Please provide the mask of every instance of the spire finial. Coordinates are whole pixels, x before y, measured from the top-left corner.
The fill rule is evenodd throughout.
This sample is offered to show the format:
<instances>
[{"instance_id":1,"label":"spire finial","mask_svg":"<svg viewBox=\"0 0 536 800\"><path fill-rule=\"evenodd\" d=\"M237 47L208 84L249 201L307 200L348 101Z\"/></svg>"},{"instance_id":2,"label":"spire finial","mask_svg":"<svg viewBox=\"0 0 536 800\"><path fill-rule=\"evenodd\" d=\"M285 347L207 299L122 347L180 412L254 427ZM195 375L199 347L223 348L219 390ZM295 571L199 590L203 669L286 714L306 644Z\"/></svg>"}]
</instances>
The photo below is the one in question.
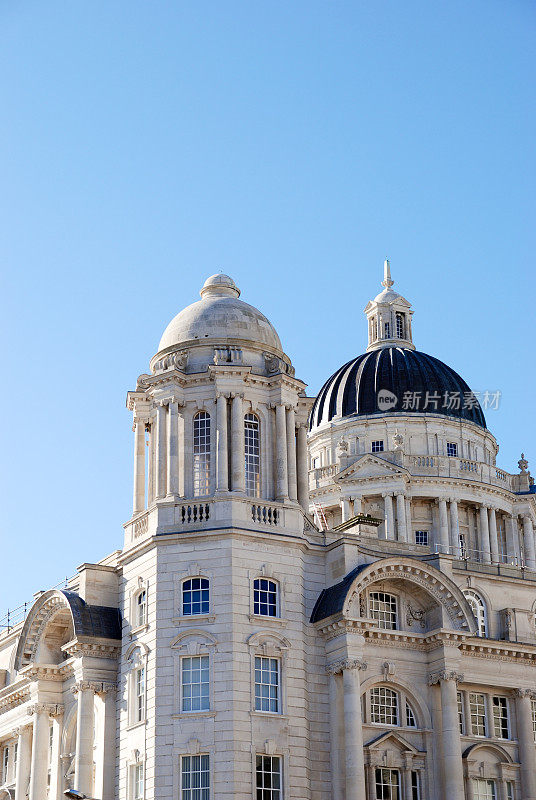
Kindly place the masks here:
<instances>
[{"instance_id":1,"label":"spire finial","mask_svg":"<svg viewBox=\"0 0 536 800\"><path fill-rule=\"evenodd\" d=\"M390 267L390 263L388 259L385 259L384 264L384 280L382 281L382 285L387 288L389 288L395 283L391 278Z\"/></svg>"}]
</instances>

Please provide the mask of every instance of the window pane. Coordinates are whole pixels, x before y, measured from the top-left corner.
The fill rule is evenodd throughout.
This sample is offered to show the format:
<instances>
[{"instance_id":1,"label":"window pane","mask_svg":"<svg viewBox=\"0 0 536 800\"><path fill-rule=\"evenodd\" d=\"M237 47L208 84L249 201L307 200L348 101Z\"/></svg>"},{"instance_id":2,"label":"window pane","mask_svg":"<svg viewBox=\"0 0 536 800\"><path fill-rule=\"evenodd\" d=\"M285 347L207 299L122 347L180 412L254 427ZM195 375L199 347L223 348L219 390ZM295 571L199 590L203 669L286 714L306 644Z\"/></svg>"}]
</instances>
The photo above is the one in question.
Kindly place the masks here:
<instances>
[{"instance_id":1,"label":"window pane","mask_svg":"<svg viewBox=\"0 0 536 800\"><path fill-rule=\"evenodd\" d=\"M193 470L194 496L207 496L210 492L210 415L206 412L200 412L194 417L193 430Z\"/></svg>"},{"instance_id":2,"label":"window pane","mask_svg":"<svg viewBox=\"0 0 536 800\"><path fill-rule=\"evenodd\" d=\"M474 800L496 800L496 789L494 780L478 779L473 779L473 794Z\"/></svg>"},{"instance_id":3,"label":"window pane","mask_svg":"<svg viewBox=\"0 0 536 800\"><path fill-rule=\"evenodd\" d=\"M277 713L279 712L279 659L263 657L255 657L255 710L259 711Z\"/></svg>"},{"instance_id":4,"label":"window pane","mask_svg":"<svg viewBox=\"0 0 536 800\"><path fill-rule=\"evenodd\" d=\"M370 617L378 621L378 627L393 630L397 628L397 605L395 596L381 592L371 592L369 595L369 613Z\"/></svg>"},{"instance_id":5,"label":"window pane","mask_svg":"<svg viewBox=\"0 0 536 800\"><path fill-rule=\"evenodd\" d=\"M483 601L476 592L468 590L463 593L469 604L477 622L478 632L478 636L487 637L487 627L485 607Z\"/></svg>"},{"instance_id":6,"label":"window pane","mask_svg":"<svg viewBox=\"0 0 536 800\"><path fill-rule=\"evenodd\" d=\"M486 699L484 695L479 693L469 693L469 699L471 723L471 731L473 735L480 736L486 736Z\"/></svg>"},{"instance_id":7,"label":"window pane","mask_svg":"<svg viewBox=\"0 0 536 800\"><path fill-rule=\"evenodd\" d=\"M210 796L210 767L208 755L196 755L194 756L183 756L182 761L181 778L182 800L209 800Z\"/></svg>"},{"instance_id":8,"label":"window pane","mask_svg":"<svg viewBox=\"0 0 536 800\"><path fill-rule=\"evenodd\" d=\"M370 692L370 704L371 722L387 725L398 725L398 696L396 692L385 687L374 687Z\"/></svg>"},{"instance_id":9,"label":"window pane","mask_svg":"<svg viewBox=\"0 0 536 800\"><path fill-rule=\"evenodd\" d=\"M209 710L209 656L196 656L194 657L184 657L181 659L182 703L182 711L187 712Z\"/></svg>"},{"instance_id":10,"label":"window pane","mask_svg":"<svg viewBox=\"0 0 536 800\"><path fill-rule=\"evenodd\" d=\"M254 581L254 614L265 616L277 616L277 591L278 587L275 582L264 578L259 578Z\"/></svg>"},{"instance_id":11,"label":"window pane","mask_svg":"<svg viewBox=\"0 0 536 800\"><path fill-rule=\"evenodd\" d=\"M381 768L375 769L375 796L377 800L400 800L400 774L398 770Z\"/></svg>"},{"instance_id":12,"label":"window pane","mask_svg":"<svg viewBox=\"0 0 536 800\"><path fill-rule=\"evenodd\" d=\"M245 468L246 492L248 496L256 497L260 497L260 427L258 418L253 414L249 413L245 415L244 426L245 448Z\"/></svg>"},{"instance_id":13,"label":"window pane","mask_svg":"<svg viewBox=\"0 0 536 800\"><path fill-rule=\"evenodd\" d=\"M184 581L182 585L183 609L183 615L193 615L200 614L204 615L209 613L209 580L204 578L193 578Z\"/></svg>"},{"instance_id":14,"label":"window pane","mask_svg":"<svg viewBox=\"0 0 536 800\"><path fill-rule=\"evenodd\" d=\"M492 699L493 714L494 734L497 738L509 739L508 716L508 703L506 697L494 696Z\"/></svg>"},{"instance_id":15,"label":"window pane","mask_svg":"<svg viewBox=\"0 0 536 800\"><path fill-rule=\"evenodd\" d=\"M280 800L282 796L282 773L281 756L256 755L256 796L262 800Z\"/></svg>"}]
</instances>

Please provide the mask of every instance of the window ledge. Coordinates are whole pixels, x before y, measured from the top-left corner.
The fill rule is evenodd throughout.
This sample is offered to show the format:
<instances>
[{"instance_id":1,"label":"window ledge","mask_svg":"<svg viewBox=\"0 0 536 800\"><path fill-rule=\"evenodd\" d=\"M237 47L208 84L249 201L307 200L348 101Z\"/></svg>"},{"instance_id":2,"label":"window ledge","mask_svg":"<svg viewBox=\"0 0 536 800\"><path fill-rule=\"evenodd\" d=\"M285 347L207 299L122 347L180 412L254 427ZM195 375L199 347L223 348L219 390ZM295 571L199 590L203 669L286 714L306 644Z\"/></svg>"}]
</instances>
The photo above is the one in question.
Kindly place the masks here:
<instances>
[{"instance_id":1,"label":"window ledge","mask_svg":"<svg viewBox=\"0 0 536 800\"><path fill-rule=\"evenodd\" d=\"M256 623L260 622L264 623L269 622L275 623L278 627L285 627L288 625L288 621L280 617L250 614L249 617L250 622L254 622Z\"/></svg>"},{"instance_id":2,"label":"window ledge","mask_svg":"<svg viewBox=\"0 0 536 800\"><path fill-rule=\"evenodd\" d=\"M264 711L250 710L250 716L254 717L279 719L281 720L288 721L289 719L288 715L275 712Z\"/></svg>"},{"instance_id":3,"label":"window ledge","mask_svg":"<svg viewBox=\"0 0 536 800\"><path fill-rule=\"evenodd\" d=\"M182 719L197 718L201 717L206 718L213 718L217 715L215 711L193 711L189 712L182 712L174 713L170 716L174 719Z\"/></svg>"},{"instance_id":4,"label":"window ledge","mask_svg":"<svg viewBox=\"0 0 536 800\"><path fill-rule=\"evenodd\" d=\"M138 722L132 723L127 726L126 730L130 731L131 730L142 727L147 725L147 719Z\"/></svg>"},{"instance_id":5,"label":"window ledge","mask_svg":"<svg viewBox=\"0 0 536 800\"><path fill-rule=\"evenodd\" d=\"M214 622L216 618L214 614L203 615L202 613L198 615L190 615L174 617L171 622L176 625L180 625L186 622L201 622L210 623Z\"/></svg>"},{"instance_id":6,"label":"window ledge","mask_svg":"<svg viewBox=\"0 0 536 800\"><path fill-rule=\"evenodd\" d=\"M132 638L135 636L145 632L149 629L149 625L150 624L146 623L144 625L138 626L130 630L130 637Z\"/></svg>"}]
</instances>

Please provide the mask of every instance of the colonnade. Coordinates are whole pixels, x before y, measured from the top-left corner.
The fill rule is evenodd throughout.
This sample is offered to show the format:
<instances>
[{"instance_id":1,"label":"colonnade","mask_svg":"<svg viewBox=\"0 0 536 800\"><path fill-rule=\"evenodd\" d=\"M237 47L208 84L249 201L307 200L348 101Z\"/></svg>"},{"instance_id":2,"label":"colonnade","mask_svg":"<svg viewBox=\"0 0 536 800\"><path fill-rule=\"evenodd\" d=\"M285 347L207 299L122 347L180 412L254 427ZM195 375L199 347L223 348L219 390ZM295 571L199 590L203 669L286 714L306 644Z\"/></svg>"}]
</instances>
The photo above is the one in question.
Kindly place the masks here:
<instances>
[{"instance_id":1,"label":"colonnade","mask_svg":"<svg viewBox=\"0 0 536 800\"><path fill-rule=\"evenodd\" d=\"M76 745L74 761L74 787L85 794L106 798L114 795L115 755L115 684L80 681L71 689L77 700L76 719ZM17 754L15 778L15 800L42 800L47 797L51 800L60 800L63 796L63 776L65 769L65 757L62 753L62 742L64 726L64 706L60 704L36 703L28 707L27 712L31 719L31 724L20 726L17 731ZM98 742L94 741L95 710L102 718L100 729L103 733Z\"/></svg>"},{"instance_id":2,"label":"colonnade","mask_svg":"<svg viewBox=\"0 0 536 800\"><path fill-rule=\"evenodd\" d=\"M166 498L185 497L192 493L193 455L192 431L185 430L185 425L190 425L196 412L185 408L175 397L157 401L151 420L134 416L134 475L133 514L141 513L146 507L146 483L148 487L148 502ZM307 434L305 422L297 422L295 406L287 403L266 404L259 416L262 497L283 502L298 502L308 511ZM216 394L215 424L210 423L211 437L211 459L215 460L211 493L233 492L239 495L246 495L244 416L252 406L242 393L220 393ZM149 431L149 474L146 476L146 435Z\"/></svg>"},{"instance_id":3,"label":"colonnade","mask_svg":"<svg viewBox=\"0 0 536 800\"><path fill-rule=\"evenodd\" d=\"M529 514L508 514L492 504L467 504L475 508L477 517L474 530L475 543L468 553L469 542L462 543L460 536L459 499L452 497L435 499L438 509L436 522L431 532L440 552L453 555L459 558L467 554L475 560L494 565L503 561L522 563L529 569L536 570L536 530ZM411 499L402 491L382 492L384 508L384 536L388 541L413 542L413 525ZM343 522L362 512L363 497L343 495L340 502ZM498 532L499 514L505 527L506 553L500 543ZM521 541L525 544L522 550Z\"/></svg>"}]
</instances>

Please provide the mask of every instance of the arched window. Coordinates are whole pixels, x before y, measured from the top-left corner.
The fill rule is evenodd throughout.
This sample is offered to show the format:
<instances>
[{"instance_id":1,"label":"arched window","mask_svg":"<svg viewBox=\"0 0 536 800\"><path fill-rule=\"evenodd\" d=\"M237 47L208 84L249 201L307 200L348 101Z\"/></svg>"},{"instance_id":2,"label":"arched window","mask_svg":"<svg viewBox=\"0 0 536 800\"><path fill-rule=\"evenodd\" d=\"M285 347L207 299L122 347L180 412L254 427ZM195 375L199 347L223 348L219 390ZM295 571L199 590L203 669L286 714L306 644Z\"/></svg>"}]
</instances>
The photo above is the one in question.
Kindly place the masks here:
<instances>
[{"instance_id":1,"label":"arched window","mask_svg":"<svg viewBox=\"0 0 536 800\"><path fill-rule=\"evenodd\" d=\"M274 581L266 578L257 578L254 582L254 615L277 617L279 614L278 584Z\"/></svg>"},{"instance_id":2,"label":"arched window","mask_svg":"<svg viewBox=\"0 0 536 800\"><path fill-rule=\"evenodd\" d=\"M209 614L209 610L210 604L209 599L209 582L208 578L196 577L183 581L182 586L182 612L184 616L195 615L204 615Z\"/></svg>"},{"instance_id":3,"label":"arched window","mask_svg":"<svg viewBox=\"0 0 536 800\"><path fill-rule=\"evenodd\" d=\"M147 623L147 593L145 589L142 589L137 595L135 601L135 623L137 627L141 627Z\"/></svg>"},{"instance_id":4,"label":"arched window","mask_svg":"<svg viewBox=\"0 0 536 800\"><path fill-rule=\"evenodd\" d=\"M204 411L200 411L195 416L193 422L193 469L194 497L205 496L210 493L210 473L211 469L210 456L210 415Z\"/></svg>"},{"instance_id":5,"label":"arched window","mask_svg":"<svg viewBox=\"0 0 536 800\"><path fill-rule=\"evenodd\" d=\"M378 622L378 627L385 629L394 630L398 628L397 600L395 596L384 592L370 592L369 597L369 616Z\"/></svg>"},{"instance_id":6,"label":"arched window","mask_svg":"<svg viewBox=\"0 0 536 800\"><path fill-rule=\"evenodd\" d=\"M487 617L485 604L480 596L475 592L471 590L466 590L464 595L468 602L477 622L478 635L482 637L487 637Z\"/></svg>"},{"instance_id":7,"label":"arched window","mask_svg":"<svg viewBox=\"0 0 536 800\"><path fill-rule=\"evenodd\" d=\"M245 474L246 492L248 496L255 497L260 497L260 426L258 417L252 413L246 413L244 420L245 458Z\"/></svg>"},{"instance_id":8,"label":"arched window","mask_svg":"<svg viewBox=\"0 0 536 800\"><path fill-rule=\"evenodd\" d=\"M397 338L401 339L405 338L404 315L401 313L396 313L396 330Z\"/></svg>"},{"instance_id":9,"label":"arched window","mask_svg":"<svg viewBox=\"0 0 536 800\"><path fill-rule=\"evenodd\" d=\"M411 706L406 699L406 726L409 727L416 728L417 726L415 714Z\"/></svg>"}]
</instances>

